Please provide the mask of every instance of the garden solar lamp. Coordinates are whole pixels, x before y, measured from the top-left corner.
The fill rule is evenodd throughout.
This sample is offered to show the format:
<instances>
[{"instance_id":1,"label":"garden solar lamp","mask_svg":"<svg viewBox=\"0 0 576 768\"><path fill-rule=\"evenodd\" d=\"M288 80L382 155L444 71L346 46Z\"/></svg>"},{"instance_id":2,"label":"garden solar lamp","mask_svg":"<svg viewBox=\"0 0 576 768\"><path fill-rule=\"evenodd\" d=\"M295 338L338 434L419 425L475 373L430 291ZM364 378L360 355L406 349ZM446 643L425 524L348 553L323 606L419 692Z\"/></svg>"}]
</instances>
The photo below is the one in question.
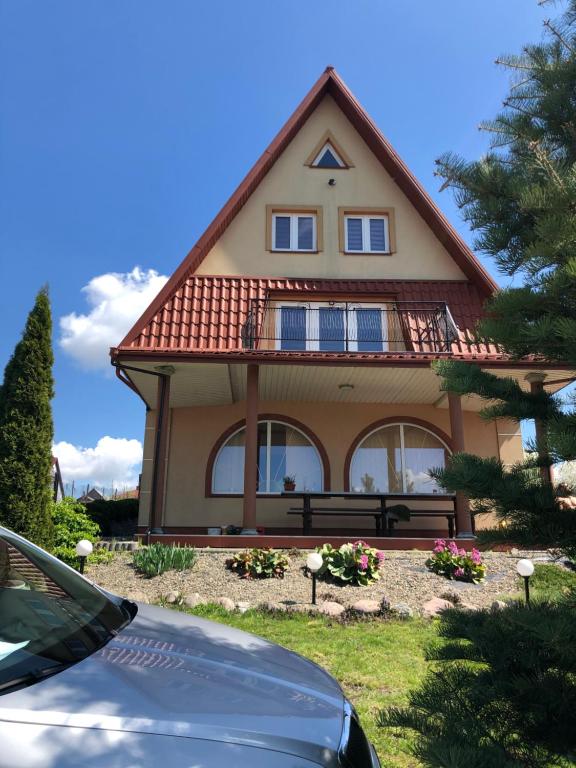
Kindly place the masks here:
<instances>
[{"instance_id":1,"label":"garden solar lamp","mask_svg":"<svg viewBox=\"0 0 576 768\"><path fill-rule=\"evenodd\" d=\"M314 552L307 555L306 565L312 576L312 604L316 606L316 585L317 573L323 564L323 558L319 553Z\"/></svg>"},{"instance_id":2,"label":"garden solar lamp","mask_svg":"<svg viewBox=\"0 0 576 768\"><path fill-rule=\"evenodd\" d=\"M84 569L86 558L91 554L93 550L93 546L91 542L85 539L78 541L75 550L77 555L79 559L79 570L82 575L84 573Z\"/></svg>"},{"instance_id":3,"label":"garden solar lamp","mask_svg":"<svg viewBox=\"0 0 576 768\"><path fill-rule=\"evenodd\" d=\"M516 569L519 575L524 578L525 586L525 592L526 604L529 605L530 603L529 584L529 580L530 576L534 573L534 565L532 561L528 559L520 559L517 564Z\"/></svg>"}]
</instances>

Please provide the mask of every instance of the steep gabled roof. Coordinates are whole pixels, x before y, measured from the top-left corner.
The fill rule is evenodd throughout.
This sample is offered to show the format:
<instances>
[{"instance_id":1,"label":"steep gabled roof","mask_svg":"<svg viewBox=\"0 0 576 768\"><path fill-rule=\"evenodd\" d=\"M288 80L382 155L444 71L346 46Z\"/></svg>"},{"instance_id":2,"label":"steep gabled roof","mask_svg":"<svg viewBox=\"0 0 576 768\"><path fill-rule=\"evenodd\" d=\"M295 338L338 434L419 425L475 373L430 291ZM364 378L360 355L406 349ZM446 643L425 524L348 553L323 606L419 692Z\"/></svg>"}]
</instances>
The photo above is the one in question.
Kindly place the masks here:
<instances>
[{"instance_id":1,"label":"steep gabled roof","mask_svg":"<svg viewBox=\"0 0 576 768\"><path fill-rule=\"evenodd\" d=\"M470 281L476 286L483 297L489 296L498 287L466 244L447 220L332 67L328 67L320 77L256 163L144 313L119 345L120 348L130 346L150 321L174 295L185 279L194 272L239 212L260 183L324 97L329 94L335 101L388 173L412 204Z\"/></svg>"}]
</instances>

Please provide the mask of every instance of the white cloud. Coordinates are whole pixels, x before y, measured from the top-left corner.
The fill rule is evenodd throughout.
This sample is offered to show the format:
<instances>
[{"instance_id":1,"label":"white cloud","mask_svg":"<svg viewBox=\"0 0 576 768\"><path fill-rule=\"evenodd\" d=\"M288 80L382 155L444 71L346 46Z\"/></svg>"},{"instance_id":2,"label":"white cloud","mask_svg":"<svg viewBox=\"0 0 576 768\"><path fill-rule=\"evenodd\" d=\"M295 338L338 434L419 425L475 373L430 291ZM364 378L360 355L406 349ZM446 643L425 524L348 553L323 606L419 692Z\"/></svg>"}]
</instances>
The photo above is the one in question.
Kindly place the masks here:
<instances>
[{"instance_id":1,"label":"white cloud","mask_svg":"<svg viewBox=\"0 0 576 768\"><path fill-rule=\"evenodd\" d=\"M61 332L60 347L85 369L110 371L109 348L118 344L168 280L167 276L161 275L154 270L145 270L135 267L130 273L108 273L95 277L81 289L91 310L86 314L78 314L74 312L61 318L59 323Z\"/></svg>"},{"instance_id":2,"label":"white cloud","mask_svg":"<svg viewBox=\"0 0 576 768\"><path fill-rule=\"evenodd\" d=\"M116 438L105 436L99 439L95 447L89 448L79 446L63 441L53 444L53 453L58 459L64 483L69 487L73 480L78 495L86 485L95 486L99 488L132 488L137 485L142 459L142 443L136 439Z\"/></svg>"}]
</instances>

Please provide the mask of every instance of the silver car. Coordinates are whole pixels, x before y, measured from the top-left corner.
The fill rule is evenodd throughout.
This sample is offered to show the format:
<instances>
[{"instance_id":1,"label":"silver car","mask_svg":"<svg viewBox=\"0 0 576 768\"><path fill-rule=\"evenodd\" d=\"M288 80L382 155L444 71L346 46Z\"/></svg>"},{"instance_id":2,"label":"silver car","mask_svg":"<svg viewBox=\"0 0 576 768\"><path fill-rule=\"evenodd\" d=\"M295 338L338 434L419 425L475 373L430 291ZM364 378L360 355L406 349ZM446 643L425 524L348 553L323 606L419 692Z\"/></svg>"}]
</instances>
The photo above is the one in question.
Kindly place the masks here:
<instances>
[{"instance_id":1,"label":"silver car","mask_svg":"<svg viewBox=\"0 0 576 768\"><path fill-rule=\"evenodd\" d=\"M374 768L380 764L339 684L319 666L291 652L255 636L207 620L164 609L134 603L103 591L60 561L10 531L0 527L0 768L289 768L311 768L315 766Z\"/></svg>"}]
</instances>

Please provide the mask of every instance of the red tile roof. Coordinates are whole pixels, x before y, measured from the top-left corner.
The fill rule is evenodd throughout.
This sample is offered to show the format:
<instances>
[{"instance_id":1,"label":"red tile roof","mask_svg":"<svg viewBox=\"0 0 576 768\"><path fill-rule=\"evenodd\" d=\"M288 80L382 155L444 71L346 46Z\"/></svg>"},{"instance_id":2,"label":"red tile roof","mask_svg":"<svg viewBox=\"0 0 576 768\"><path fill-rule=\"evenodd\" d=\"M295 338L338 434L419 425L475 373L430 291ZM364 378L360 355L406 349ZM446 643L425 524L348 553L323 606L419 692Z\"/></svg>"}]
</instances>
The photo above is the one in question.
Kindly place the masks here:
<instances>
[{"instance_id":1,"label":"red tile roof","mask_svg":"<svg viewBox=\"0 0 576 768\"><path fill-rule=\"evenodd\" d=\"M269 296L291 293L297 295L313 293L334 296L387 296L401 302L439 301L447 303L460 333L460 338L452 347L453 354L462 355L493 355L500 359L504 357L495 347L473 344L471 333L482 313L482 297L476 285L465 281L349 280L335 280L300 278L254 278L207 276L189 276L173 295L130 342L118 348L115 354L121 358L123 352L157 352L187 353L204 356L208 353L252 353L242 349L242 328L247 319L252 300L265 300ZM318 357L329 359L343 359L348 356L343 353L318 353ZM369 359L375 355L352 353L353 360ZM311 353L289 353L290 358L302 357L309 360ZM391 358L407 360L409 353L390 354ZM275 351L266 350L259 353L278 357ZM381 353L375 357L382 359Z\"/></svg>"},{"instance_id":2,"label":"red tile roof","mask_svg":"<svg viewBox=\"0 0 576 768\"><path fill-rule=\"evenodd\" d=\"M306 96L174 273L171 278L119 346L130 347L136 339L146 334L146 327L172 303L178 304L177 295L239 212L279 157L324 97L330 95L353 125L377 158L468 278L475 286L479 295L486 298L498 287L404 163L332 67L328 67ZM178 308L170 309L173 322L179 323ZM169 331L168 337L183 337L182 331ZM218 300L213 297L202 301L209 302Z\"/></svg>"}]
</instances>

